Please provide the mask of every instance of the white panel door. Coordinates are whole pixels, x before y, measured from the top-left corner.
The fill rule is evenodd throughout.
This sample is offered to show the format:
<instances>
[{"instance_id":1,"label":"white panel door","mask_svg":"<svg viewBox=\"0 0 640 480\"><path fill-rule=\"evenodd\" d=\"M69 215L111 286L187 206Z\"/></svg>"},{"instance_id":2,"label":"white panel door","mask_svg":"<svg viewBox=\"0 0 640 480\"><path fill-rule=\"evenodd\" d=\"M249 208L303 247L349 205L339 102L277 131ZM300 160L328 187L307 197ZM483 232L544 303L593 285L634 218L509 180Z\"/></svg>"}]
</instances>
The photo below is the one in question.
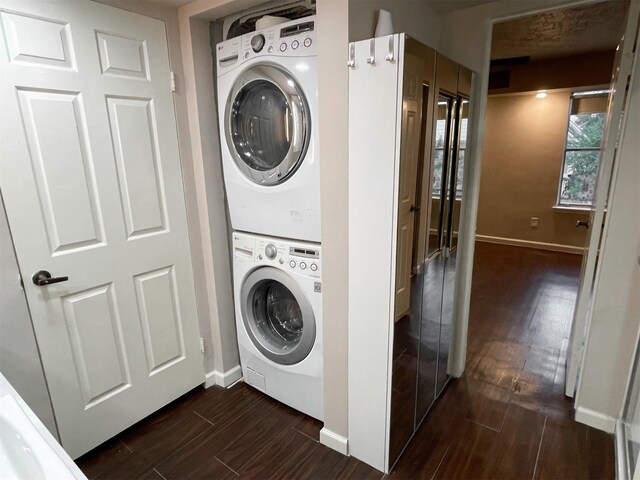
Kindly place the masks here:
<instances>
[{"instance_id":1,"label":"white panel door","mask_svg":"<svg viewBox=\"0 0 640 480\"><path fill-rule=\"evenodd\" d=\"M615 168L616 158L619 154L618 145L622 133L630 98L627 93L631 80L633 67L640 41L638 36L640 16L640 0L631 0L627 14L625 31L617 49L610 86L611 92L609 98L599 164L594 203L590 208L590 217L589 221L590 231L587 236L580 277L581 281L573 319L566 361L565 386L565 396L574 397L578 383L583 356L595 286L597 265L601 246L605 217L605 210L607 205L612 174Z\"/></svg>"},{"instance_id":2,"label":"white panel door","mask_svg":"<svg viewBox=\"0 0 640 480\"><path fill-rule=\"evenodd\" d=\"M411 302L410 294L411 290L412 265L414 245L414 236L415 216L419 207L416 197L422 125L424 60L409 50L405 55L403 82L401 141L400 154L398 204L398 218L396 276L395 321L399 320L408 312Z\"/></svg>"},{"instance_id":3,"label":"white panel door","mask_svg":"<svg viewBox=\"0 0 640 480\"><path fill-rule=\"evenodd\" d=\"M85 0L67 1L0 0L0 103L3 107L0 122L0 182L63 446L75 458L204 381L185 210L164 22ZM36 287L31 276L42 269L54 277L69 276L67 281Z\"/></svg>"}]
</instances>

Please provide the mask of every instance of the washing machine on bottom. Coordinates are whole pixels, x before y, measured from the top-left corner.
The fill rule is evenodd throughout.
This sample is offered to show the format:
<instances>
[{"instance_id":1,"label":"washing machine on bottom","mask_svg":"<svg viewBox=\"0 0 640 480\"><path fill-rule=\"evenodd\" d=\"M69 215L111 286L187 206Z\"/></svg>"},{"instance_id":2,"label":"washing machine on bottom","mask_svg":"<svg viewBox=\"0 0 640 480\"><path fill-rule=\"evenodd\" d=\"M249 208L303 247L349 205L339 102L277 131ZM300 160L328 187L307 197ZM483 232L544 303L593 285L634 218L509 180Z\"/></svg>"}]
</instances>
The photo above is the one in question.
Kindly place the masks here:
<instances>
[{"instance_id":1,"label":"washing machine on bottom","mask_svg":"<svg viewBox=\"0 0 640 480\"><path fill-rule=\"evenodd\" d=\"M238 343L244 381L248 384L285 404L319 420L323 420L323 374L321 280L320 245L316 244L261 236L239 232L233 232L233 255L234 289Z\"/></svg>"}]
</instances>

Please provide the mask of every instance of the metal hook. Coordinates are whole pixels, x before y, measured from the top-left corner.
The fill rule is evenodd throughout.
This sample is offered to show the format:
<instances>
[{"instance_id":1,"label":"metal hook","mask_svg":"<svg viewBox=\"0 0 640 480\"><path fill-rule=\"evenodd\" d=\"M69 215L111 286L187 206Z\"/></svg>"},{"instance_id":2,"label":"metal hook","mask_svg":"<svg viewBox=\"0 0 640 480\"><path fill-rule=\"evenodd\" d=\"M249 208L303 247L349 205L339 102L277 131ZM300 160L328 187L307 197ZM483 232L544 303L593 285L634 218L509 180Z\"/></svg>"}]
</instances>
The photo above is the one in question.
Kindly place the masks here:
<instances>
[{"instance_id":1,"label":"metal hook","mask_svg":"<svg viewBox=\"0 0 640 480\"><path fill-rule=\"evenodd\" d=\"M349 44L349 58L347 63L348 67L353 68L355 67L355 45L353 42Z\"/></svg>"},{"instance_id":2,"label":"metal hook","mask_svg":"<svg viewBox=\"0 0 640 480\"><path fill-rule=\"evenodd\" d=\"M394 58L395 58L394 53L394 35L389 35L388 39L388 43L389 51L388 55L385 57L386 61L393 62Z\"/></svg>"},{"instance_id":3,"label":"metal hook","mask_svg":"<svg viewBox=\"0 0 640 480\"><path fill-rule=\"evenodd\" d=\"M367 63L371 65L375 65L375 38L370 39L370 55L367 59Z\"/></svg>"}]
</instances>

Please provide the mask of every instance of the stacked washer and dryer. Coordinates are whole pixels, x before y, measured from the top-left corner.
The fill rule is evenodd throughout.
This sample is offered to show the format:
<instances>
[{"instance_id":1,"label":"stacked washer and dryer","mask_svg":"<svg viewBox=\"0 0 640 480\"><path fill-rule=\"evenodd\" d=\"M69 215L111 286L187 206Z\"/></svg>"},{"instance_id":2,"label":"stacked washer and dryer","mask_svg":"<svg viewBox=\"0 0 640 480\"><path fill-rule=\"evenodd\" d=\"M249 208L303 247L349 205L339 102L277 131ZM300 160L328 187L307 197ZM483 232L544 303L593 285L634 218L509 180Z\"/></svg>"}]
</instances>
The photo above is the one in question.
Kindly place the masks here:
<instances>
[{"instance_id":1,"label":"stacked washer and dryer","mask_svg":"<svg viewBox=\"0 0 640 480\"><path fill-rule=\"evenodd\" d=\"M323 420L323 384L320 219L320 189L317 120L317 54L314 29L315 17L305 17L218 43L216 52L219 114L224 179L232 228L234 288L237 334L244 381L274 398L319 420Z\"/></svg>"}]
</instances>

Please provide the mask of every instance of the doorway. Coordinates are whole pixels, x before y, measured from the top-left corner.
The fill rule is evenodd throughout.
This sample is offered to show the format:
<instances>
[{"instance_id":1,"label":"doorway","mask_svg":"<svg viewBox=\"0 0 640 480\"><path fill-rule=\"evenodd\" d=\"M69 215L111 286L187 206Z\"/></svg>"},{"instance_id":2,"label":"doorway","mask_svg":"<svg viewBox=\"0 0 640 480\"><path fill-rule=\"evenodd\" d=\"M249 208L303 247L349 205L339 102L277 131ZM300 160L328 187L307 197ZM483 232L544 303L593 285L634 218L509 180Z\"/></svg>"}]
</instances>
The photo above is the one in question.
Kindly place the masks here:
<instances>
[{"instance_id":1,"label":"doorway","mask_svg":"<svg viewBox=\"0 0 640 480\"><path fill-rule=\"evenodd\" d=\"M609 85L616 58L616 50L625 27L626 2L607 2L555 10L494 24L483 156L469 322L466 376L502 389L511 404L540 413L559 422L573 422L573 404L564 394L574 390L565 388L566 364L572 336L572 325L583 274L583 257L593 229L591 215L596 199L595 194L609 98Z\"/></svg>"}]
</instances>

